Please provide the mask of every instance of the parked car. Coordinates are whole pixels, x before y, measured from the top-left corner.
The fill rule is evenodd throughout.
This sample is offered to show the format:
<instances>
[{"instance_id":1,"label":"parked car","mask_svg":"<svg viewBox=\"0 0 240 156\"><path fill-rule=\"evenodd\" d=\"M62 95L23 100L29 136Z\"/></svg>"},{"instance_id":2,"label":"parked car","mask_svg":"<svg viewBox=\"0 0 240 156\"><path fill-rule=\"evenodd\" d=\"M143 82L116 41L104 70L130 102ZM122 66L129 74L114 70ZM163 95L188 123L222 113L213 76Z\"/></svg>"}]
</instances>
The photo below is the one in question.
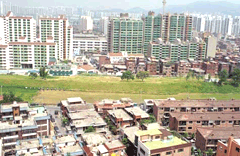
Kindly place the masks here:
<instances>
[{"instance_id":1,"label":"parked car","mask_svg":"<svg viewBox=\"0 0 240 156\"><path fill-rule=\"evenodd\" d=\"M54 128L54 129L56 133L60 133L59 129L56 125Z\"/></svg>"},{"instance_id":2,"label":"parked car","mask_svg":"<svg viewBox=\"0 0 240 156\"><path fill-rule=\"evenodd\" d=\"M55 115L58 115L59 111L56 110L55 113Z\"/></svg>"},{"instance_id":3,"label":"parked car","mask_svg":"<svg viewBox=\"0 0 240 156\"><path fill-rule=\"evenodd\" d=\"M52 120L50 121L55 122L55 119L53 118L50 119Z\"/></svg>"}]
</instances>

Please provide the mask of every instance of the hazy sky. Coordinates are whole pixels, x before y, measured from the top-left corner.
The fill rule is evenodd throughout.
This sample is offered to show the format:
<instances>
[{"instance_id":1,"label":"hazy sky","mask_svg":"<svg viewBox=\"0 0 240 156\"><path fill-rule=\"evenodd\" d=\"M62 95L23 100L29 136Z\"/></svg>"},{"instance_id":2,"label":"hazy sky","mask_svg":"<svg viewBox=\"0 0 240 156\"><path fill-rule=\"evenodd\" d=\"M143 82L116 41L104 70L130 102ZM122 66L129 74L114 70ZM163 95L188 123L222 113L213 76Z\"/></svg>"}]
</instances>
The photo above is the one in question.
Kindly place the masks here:
<instances>
[{"instance_id":1,"label":"hazy sky","mask_svg":"<svg viewBox=\"0 0 240 156\"><path fill-rule=\"evenodd\" d=\"M51 6L60 5L77 6L86 7L96 9L116 8L127 9L135 7L140 7L146 9L153 9L162 7L162 0L7 0L8 2L12 2L12 4L16 4L22 6ZM214 2L218 0L165 0L167 1L167 5L182 5L192 3L198 1L207 1ZM229 0L226 2L237 3L235 4L240 4L240 0ZM219 0L222 1L224 0Z\"/></svg>"}]
</instances>

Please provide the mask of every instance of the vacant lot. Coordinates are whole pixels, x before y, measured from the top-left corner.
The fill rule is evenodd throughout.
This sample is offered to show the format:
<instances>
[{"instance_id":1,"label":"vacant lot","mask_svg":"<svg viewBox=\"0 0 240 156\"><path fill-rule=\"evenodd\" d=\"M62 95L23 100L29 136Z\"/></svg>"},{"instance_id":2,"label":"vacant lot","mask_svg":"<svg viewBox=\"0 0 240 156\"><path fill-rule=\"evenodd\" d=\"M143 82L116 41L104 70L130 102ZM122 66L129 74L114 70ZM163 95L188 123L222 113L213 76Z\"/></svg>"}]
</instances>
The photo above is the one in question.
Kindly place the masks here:
<instances>
[{"instance_id":1,"label":"vacant lot","mask_svg":"<svg viewBox=\"0 0 240 156\"><path fill-rule=\"evenodd\" d=\"M105 98L109 98L118 99L121 97L129 97L138 102L142 101L142 99L151 98L160 98L175 97L179 99L183 99L189 97L193 99L200 98L215 97L218 99L229 99L231 98L240 99L240 87L237 88L230 85L220 86L210 83L203 82L203 80L191 79L187 81L183 78L148 78L143 82L140 80L129 80L129 82L122 80L118 77L100 76L84 76L62 77L58 77L50 78L46 80L39 78L35 79L25 76L0 75L0 85L3 85L3 92L9 90L10 90L21 96L25 100L31 101L31 97L37 94L39 95L33 98L38 102L45 101L45 103L55 103L60 100L68 97L75 96L80 96L84 99L90 102L101 99ZM68 90L63 92L61 91L46 91L38 94L38 88L55 89Z\"/></svg>"}]
</instances>

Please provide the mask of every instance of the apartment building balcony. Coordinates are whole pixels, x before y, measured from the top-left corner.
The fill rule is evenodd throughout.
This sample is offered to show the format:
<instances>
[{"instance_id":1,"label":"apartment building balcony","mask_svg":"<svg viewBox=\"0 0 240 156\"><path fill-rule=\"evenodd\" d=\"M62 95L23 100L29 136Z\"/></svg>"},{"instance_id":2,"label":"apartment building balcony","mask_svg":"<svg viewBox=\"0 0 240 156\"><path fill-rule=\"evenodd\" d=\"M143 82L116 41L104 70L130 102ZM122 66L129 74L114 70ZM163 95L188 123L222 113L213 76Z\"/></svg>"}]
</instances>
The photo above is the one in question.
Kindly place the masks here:
<instances>
[{"instance_id":1,"label":"apartment building balcony","mask_svg":"<svg viewBox=\"0 0 240 156\"><path fill-rule=\"evenodd\" d=\"M186 126L186 121L180 121L179 124L179 126Z\"/></svg>"},{"instance_id":2,"label":"apartment building balcony","mask_svg":"<svg viewBox=\"0 0 240 156\"><path fill-rule=\"evenodd\" d=\"M7 140L15 139L19 137L18 135L13 135L11 136L7 136L3 137L3 143L6 139Z\"/></svg>"},{"instance_id":3,"label":"apartment building balcony","mask_svg":"<svg viewBox=\"0 0 240 156\"><path fill-rule=\"evenodd\" d=\"M178 131L181 132L182 132L186 131L186 127L179 127Z\"/></svg>"},{"instance_id":4,"label":"apartment building balcony","mask_svg":"<svg viewBox=\"0 0 240 156\"><path fill-rule=\"evenodd\" d=\"M18 143L16 142L11 142L9 143L5 143L4 142L3 147L16 145Z\"/></svg>"},{"instance_id":5,"label":"apartment building balcony","mask_svg":"<svg viewBox=\"0 0 240 156\"><path fill-rule=\"evenodd\" d=\"M33 133L22 134L23 137L29 136L33 136L38 134L35 132Z\"/></svg>"}]
</instances>

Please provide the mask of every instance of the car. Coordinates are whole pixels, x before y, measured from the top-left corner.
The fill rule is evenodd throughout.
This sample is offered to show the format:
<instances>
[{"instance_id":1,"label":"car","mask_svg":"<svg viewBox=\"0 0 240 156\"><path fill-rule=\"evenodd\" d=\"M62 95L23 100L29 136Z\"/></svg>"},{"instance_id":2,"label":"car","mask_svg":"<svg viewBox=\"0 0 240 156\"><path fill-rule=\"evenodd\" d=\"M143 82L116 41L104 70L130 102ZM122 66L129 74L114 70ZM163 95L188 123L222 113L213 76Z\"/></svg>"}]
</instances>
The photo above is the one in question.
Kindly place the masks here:
<instances>
[{"instance_id":1,"label":"car","mask_svg":"<svg viewBox=\"0 0 240 156\"><path fill-rule=\"evenodd\" d=\"M55 119L53 118L50 119L52 120L50 121L55 122Z\"/></svg>"},{"instance_id":2,"label":"car","mask_svg":"<svg viewBox=\"0 0 240 156\"><path fill-rule=\"evenodd\" d=\"M56 126L55 125L54 129L56 133L59 133L60 132L58 127Z\"/></svg>"},{"instance_id":3,"label":"car","mask_svg":"<svg viewBox=\"0 0 240 156\"><path fill-rule=\"evenodd\" d=\"M61 105L61 103L58 103L57 106L60 107Z\"/></svg>"},{"instance_id":4,"label":"car","mask_svg":"<svg viewBox=\"0 0 240 156\"><path fill-rule=\"evenodd\" d=\"M59 111L56 110L55 113L55 115L58 115Z\"/></svg>"}]
</instances>

